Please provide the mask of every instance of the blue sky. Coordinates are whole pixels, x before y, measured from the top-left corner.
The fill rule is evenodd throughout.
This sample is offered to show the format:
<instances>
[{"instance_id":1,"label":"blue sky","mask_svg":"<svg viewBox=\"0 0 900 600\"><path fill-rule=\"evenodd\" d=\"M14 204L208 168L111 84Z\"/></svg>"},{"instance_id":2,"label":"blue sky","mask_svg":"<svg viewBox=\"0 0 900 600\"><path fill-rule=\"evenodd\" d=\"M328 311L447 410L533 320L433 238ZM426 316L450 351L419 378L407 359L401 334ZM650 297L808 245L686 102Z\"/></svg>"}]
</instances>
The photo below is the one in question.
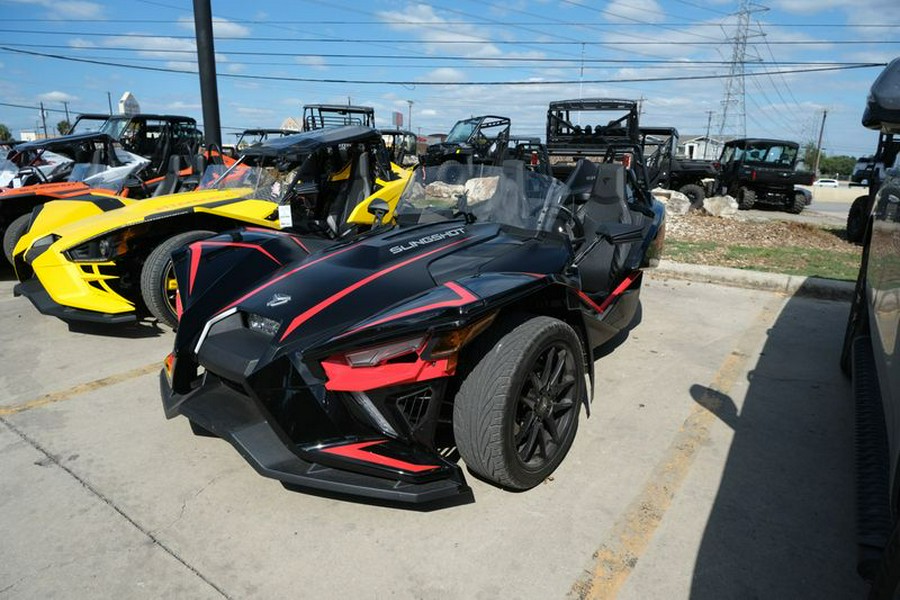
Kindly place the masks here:
<instances>
[{"instance_id":1,"label":"blue sky","mask_svg":"<svg viewBox=\"0 0 900 600\"><path fill-rule=\"evenodd\" d=\"M684 134L704 134L712 110L711 132L719 132L725 79L642 81L647 79L720 76L728 73L738 6L736 0L527 0L336 1L296 0L292 2L213 0L221 116L226 139L242 127L278 127L285 118L300 116L302 103L345 102L375 106L378 126L389 126L392 111L412 112L412 128L424 134L447 131L457 119L487 112L511 117L514 135L542 135L549 101L581 97L642 98L642 125L676 127ZM167 112L202 117L197 75L147 71L15 53L12 49L135 66L184 71L196 70L191 1L183 0L0 0L3 27L0 55L0 103L34 106L43 100L48 108L62 110L64 99L72 112L107 111L107 90L115 101L127 90L136 96L144 112ZM745 71L769 73L745 78L747 135L814 141L824 110L828 110L824 146L828 155L872 153L878 136L858 125L868 90L881 68L792 73L779 72L888 61L900 55L900 11L895 0L770 0L766 10L752 13ZM13 130L34 129L40 111L0 105L0 120ZM727 135L741 132L735 104L723 129ZM265 80L256 76L296 78L308 81ZM64 115L50 112L48 125Z\"/></svg>"}]
</instances>

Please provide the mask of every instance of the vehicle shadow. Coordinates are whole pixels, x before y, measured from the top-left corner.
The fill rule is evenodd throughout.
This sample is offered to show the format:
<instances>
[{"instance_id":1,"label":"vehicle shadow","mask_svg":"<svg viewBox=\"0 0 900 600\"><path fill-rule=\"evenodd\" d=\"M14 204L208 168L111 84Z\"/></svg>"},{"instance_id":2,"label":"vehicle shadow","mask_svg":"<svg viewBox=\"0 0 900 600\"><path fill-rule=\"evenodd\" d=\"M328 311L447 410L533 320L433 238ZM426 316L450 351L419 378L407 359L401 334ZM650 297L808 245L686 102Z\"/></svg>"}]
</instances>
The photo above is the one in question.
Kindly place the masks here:
<instances>
[{"instance_id":1,"label":"vehicle shadow","mask_svg":"<svg viewBox=\"0 0 900 600\"><path fill-rule=\"evenodd\" d=\"M849 307L846 303L812 299L797 294L789 300L769 331L758 362L748 374L749 387L740 406L729 396L697 383L690 388L691 397L733 431L728 456L702 537L692 577L691 598L695 600L742 598L861 598L865 588L855 572L854 486L853 471L853 414L850 387L839 370L841 339ZM725 437L720 435L709 441L714 446Z\"/></svg>"},{"instance_id":2,"label":"vehicle shadow","mask_svg":"<svg viewBox=\"0 0 900 600\"><path fill-rule=\"evenodd\" d=\"M15 282L16 278L14 270L4 256L0 260L0 281L7 282Z\"/></svg>"},{"instance_id":3,"label":"vehicle shadow","mask_svg":"<svg viewBox=\"0 0 900 600\"><path fill-rule=\"evenodd\" d=\"M132 323L122 324L111 324L84 322L68 322L67 325L70 332L114 338L139 339L158 337L165 334L167 330L160 326L154 319L143 319Z\"/></svg>"}]
</instances>

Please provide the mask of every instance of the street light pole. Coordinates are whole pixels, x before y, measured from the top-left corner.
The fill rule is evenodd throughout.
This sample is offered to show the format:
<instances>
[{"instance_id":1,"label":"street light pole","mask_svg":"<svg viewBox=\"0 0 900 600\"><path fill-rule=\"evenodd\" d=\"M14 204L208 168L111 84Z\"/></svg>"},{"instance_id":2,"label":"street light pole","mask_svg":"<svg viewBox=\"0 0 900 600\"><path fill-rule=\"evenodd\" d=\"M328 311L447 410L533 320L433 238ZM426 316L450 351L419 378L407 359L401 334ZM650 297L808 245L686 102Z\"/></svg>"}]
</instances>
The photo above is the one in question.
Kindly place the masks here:
<instances>
[{"instance_id":1,"label":"street light pole","mask_svg":"<svg viewBox=\"0 0 900 600\"><path fill-rule=\"evenodd\" d=\"M412 100L405 100L408 104L408 118L407 129L411 131L412 131L411 111L414 103Z\"/></svg>"},{"instance_id":2,"label":"street light pole","mask_svg":"<svg viewBox=\"0 0 900 600\"><path fill-rule=\"evenodd\" d=\"M193 0L194 19L199 71L205 142L208 147L214 145L221 148L221 133L214 50L214 41L210 0Z\"/></svg>"}]
</instances>

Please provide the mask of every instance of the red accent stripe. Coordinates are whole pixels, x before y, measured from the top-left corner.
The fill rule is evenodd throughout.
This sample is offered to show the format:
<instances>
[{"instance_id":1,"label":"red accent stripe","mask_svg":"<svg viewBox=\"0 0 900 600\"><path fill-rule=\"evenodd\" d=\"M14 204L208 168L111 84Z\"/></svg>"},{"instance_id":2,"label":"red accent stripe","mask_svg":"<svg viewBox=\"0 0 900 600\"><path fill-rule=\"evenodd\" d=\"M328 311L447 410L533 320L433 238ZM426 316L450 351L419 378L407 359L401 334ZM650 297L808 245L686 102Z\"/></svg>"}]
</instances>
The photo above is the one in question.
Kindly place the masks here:
<instances>
[{"instance_id":1,"label":"red accent stripe","mask_svg":"<svg viewBox=\"0 0 900 600\"><path fill-rule=\"evenodd\" d=\"M189 294L192 290L199 266L200 257L202 252L202 246L217 247L241 247L254 249L259 251L278 265L282 264L279 260L266 250L260 246L255 244L236 242L201 241L190 244L191 258L189 285Z\"/></svg>"},{"instance_id":2,"label":"red accent stripe","mask_svg":"<svg viewBox=\"0 0 900 600\"><path fill-rule=\"evenodd\" d=\"M411 472L419 472L437 469L439 465L424 465L411 463L371 452L365 451L365 448L385 443L386 440L373 441L356 443L343 446L332 447L323 449L322 452L371 463L395 468Z\"/></svg>"},{"instance_id":3,"label":"red accent stripe","mask_svg":"<svg viewBox=\"0 0 900 600\"><path fill-rule=\"evenodd\" d=\"M299 245L302 249L308 253L310 253L309 249L300 241L300 239L293 236L290 236L290 240L291 239Z\"/></svg>"},{"instance_id":4,"label":"red accent stripe","mask_svg":"<svg viewBox=\"0 0 900 600\"><path fill-rule=\"evenodd\" d=\"M592 308L599 313L603 313L616 298L626 291L635 280L639 276L640 272L636 272L627 276L600 305L596 304L589 296L582 291L577 292L578 296L587 304Z\"/></svg>"},{"instance_id":5,"label":"red accent stripe","mask_svg":"<svg viewBox=\"0 0 900 600\"><path fill-rule=\"evenodd\" d=\"M436 253L450 248L468 240L465 238L442 246L406 260L374 273L341 290L298 315L289 325L280 339L282 341L303 323L323 310L356 290L381 277L414 262L418 261Z\"/></svg>"},{"instance_id":6,"label":"red accent stripe","mask_svg":"<svg viewBox=\"0 0 900 600\"><path fill-rule=\"evenodd\" d=\"M327 259L338 255L355 247L352 245L322 257L316 259L307 263L302 264L296 268L273 279L244 295L222 309L218 314L235 306L272 285L304 269Z\"/></svg>"},{"instance_id":7,"label":"red accent stripe","mask_svg":"<svg viewBox=\"0 0 900 600\"><path fill-rule=\"evenodd\" d=\"M443 285L447 287L457 294L458 299L438 302L411 309L392 315L387 316L383 318L361 326L344 334L345 336L380 324L415 314L439 308L458 307L479 299L478 297L465 288L454 282L448 282Z\"/></svg>"}]
</instances>

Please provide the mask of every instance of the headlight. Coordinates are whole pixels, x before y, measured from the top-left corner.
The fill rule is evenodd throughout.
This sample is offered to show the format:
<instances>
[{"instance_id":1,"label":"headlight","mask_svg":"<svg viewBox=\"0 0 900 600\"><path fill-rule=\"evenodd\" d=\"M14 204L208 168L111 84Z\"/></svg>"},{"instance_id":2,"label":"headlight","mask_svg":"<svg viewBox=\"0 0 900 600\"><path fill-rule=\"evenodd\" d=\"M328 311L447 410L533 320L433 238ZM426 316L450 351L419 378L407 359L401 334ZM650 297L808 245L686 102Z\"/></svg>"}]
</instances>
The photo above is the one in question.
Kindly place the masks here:
<instances>
[{"instance_id":1,"label":"headlight","mask_svg":"<svg viewBox=\"0 0 900 600\"><path fill-rule=\"evenodd\" d=\"M246 315L247 319L247 325L249 329L274 337L281 325L281 322L256 314L249 313Z\"/></svg>"},{"instance_id":2,"label":"headlight","mask_svg":"<svg viewBox=\"0 0 900 600\"><path fill-rule=\"evenodd\" d=\"M348 364L353 367L358 367L375 366L392 358L396 358L408 354L417 353L422 346L425 340L425 336L420 336L386 344L371 347L361 350L346 353L345 357Z\"/></svg>"},{"instance_id":3,"label":"headlight","mask_svg":"<svg viewBox=\"0 0 900 600\"><path fill-rule=\"evenodd\" d=\"M31 244L30 248L27 249L25 253L25 261L29 264L39 256L45 252L49 247L59 239L59 236L52 234L40 238Z\"/></svg>"},{"instance_id":4,"label":"headlight","mask_svg":"<svg viewBox=\"0 0 900 600\"><path fill-rule=\"evenodd\" d=\"M97 238L81 244L66 251L66 255L71 261L78 262L88 261L93 262L110 260L125 251L124 239L120 245L118 236L106 236L101 238Z\"/></svg>"}]
</instances>

